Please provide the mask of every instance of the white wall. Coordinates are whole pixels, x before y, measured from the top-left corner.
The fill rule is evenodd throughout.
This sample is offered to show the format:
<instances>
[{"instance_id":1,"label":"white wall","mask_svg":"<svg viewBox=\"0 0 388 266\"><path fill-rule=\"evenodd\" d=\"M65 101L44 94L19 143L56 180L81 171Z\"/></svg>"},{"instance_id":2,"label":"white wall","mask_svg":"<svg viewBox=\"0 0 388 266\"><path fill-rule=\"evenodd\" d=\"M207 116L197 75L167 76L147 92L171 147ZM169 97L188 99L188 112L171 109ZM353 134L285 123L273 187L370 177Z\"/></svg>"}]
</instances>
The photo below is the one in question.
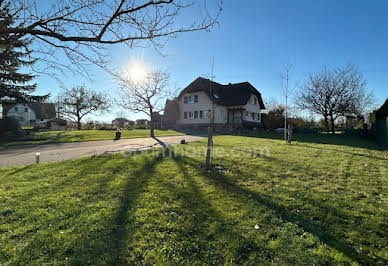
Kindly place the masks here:
<instances>
[{"instance_id":1,"label":"white wall","mask_svg":"<svg viewBox=\"0 0 388 266\"><path fill-rule=\"evenodd\" d=\"M10 109L7 113L7 117L13 117L19 121L22 126L26 126L30 125L29 122L31 120L36 120L36 116L34 111L28 106L27 106L19 104ZM27 113L25 109L25 108L27 108Z\"/></svg>"},{"instance_id":2,"label":"white wall","mask_svg":"<svg viewBox=\"0 0 388 266\"><path fill-rule=\"evenodd\" d=\"M209 119L207 117L199 118L199 111L207 111L212 109L212 103L210 99L206 93L202 92L192 93L183 95L179 101L179 118L176 124L202 124L209 123ZM227 123L227 111L226 107L217 105L215 107L215 123ZM184 103L184 97L195 96L193 95L198 95L198 103ZM198 118L184 119L184 112L193 112L198 110Z\"/></svg>"},{"instance_id":3,"label":"white wall","mask_svg":"<svg viewBox=\"0 0 388 266\"><path fill-rule=\"evenodd\" d=\"M257 98L255 95L251 95L251 97L248 101L246 105L243 107L245 108L244 115L244 119L245 121L256 122L261 122L261 111L258 99ZM255 118L255 120L252 119L252 117L251 113L256 113ZM258 104L254 104L253 97L256 97L256 103ZM257 120L257 114L259 114L259 120ZM246 116L246 111L248 111L248 116Z\"/></svg>"},{"instance_id":4,"label":"white wall","mask_svg":"<svg viewBox=\"0 0 388 266\"><path fill-rule=\"evenodd\" d=\"M212 106L212 102L208 96L205 92L197 92L183 95L179 101L179 118L176 124L202 124L209 123L209 119L205 117L201 119L202 118L190 118L184 119L184 112L189 112L211 110ZM243 113L243 120L253 122L261 122L261 111L258 99L255 95L252 95L250 100L248 101L246 105L240 107L245 108L245 110ZM228 115L228 111L226 107L221 105L215 105L215 123L227 123ZM184 97L195 96L193 95L198 95L198 103L184 103ZM241 115L240 111L236 111L235 116L235 121L241 121L240 117ZM251 113L256 113L255 118L253 121ZM256 97L256 104L254 104L253 97ZM230 123L232 118L232 114L230 112ZM246 111L250 112L246 117ZM257 120L257 115L259 116L259 120Z\"/></svg>"}]
</instances>

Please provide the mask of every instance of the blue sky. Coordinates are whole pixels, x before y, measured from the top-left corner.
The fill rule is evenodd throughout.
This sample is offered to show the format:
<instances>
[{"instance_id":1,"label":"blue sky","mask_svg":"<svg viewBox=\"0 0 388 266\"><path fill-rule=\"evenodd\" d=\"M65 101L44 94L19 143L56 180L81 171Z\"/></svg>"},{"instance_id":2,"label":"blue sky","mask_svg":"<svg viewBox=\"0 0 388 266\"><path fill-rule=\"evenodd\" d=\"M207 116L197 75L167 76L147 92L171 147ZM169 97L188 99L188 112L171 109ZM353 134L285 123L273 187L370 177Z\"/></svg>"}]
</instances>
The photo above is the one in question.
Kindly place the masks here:
<instances>
[{"instance_id":1,"label":"blue sky","mask_svg":"<svg viewBox=\"0 0 388 266\"><path fill-rule=\"evenodd\" d=\"M283 99L280 76L285 63L293 64L291 84L300 83L311 72L319 71L325 65L331 67L341 66L347 63L356 64L367 80L369 90L373 91L381 104L388 96L388 20L386 16L388 9L388 1L384 0L365 1L359 0L292 1L280 0L247 0L243 1L225 0L219 26L215 27L211 32L203 32L187 33L169 41L162 51L162 56L152 48L140 48L132 49L122 46L116 46L109 48L113 58L113 65L123 67L135 61L141 61L150 68L160 68L168 70L171 74L171 87L183 88L199 76L209 75L211 71L212 58L215 57L214 73L215 81L223 83L248 81L258 89L266 99L272 97L282 103ZM95 68L90 68L94 74L90 81L77 77L68 76L63 78L64 85L68 87L83 84L96 90L114 93L118 89L115 81L107 74ZM61 86L47 76L40 76L37 80L39 93L51 92L54 96ZM89 118L108 121L115 117L120 108L116 107L108 114ZM127 112L126 117L133 120L145 116ZM187 19L188 24L191 16L188 14Z\"/></svg>"}]
</instances>

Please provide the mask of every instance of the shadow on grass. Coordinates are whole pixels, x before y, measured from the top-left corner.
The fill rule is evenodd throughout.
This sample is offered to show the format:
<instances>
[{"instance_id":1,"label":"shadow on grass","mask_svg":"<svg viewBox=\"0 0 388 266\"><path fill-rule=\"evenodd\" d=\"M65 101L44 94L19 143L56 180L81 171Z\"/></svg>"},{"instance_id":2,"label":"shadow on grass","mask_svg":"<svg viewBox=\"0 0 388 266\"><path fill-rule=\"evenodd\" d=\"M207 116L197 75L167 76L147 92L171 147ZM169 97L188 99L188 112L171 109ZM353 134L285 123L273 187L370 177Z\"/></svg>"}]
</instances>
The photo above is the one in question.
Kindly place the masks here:
<instances>
[{"instance_id":1,"label":"shadow on grass","mask_svg":"<svg viewBox=\"0 0 388 266\"><path fill-rule=\"evenodd\" d=\"M314 134L293 134L293 141L315 143L320 144L341 145L359 148L374 150L383 150L383 148L378 145L375 141L371 139L367 139L355 136L349 136L337 134L335 135L331 135L320 133ZM279 140L284 140L284 136L282 134L278 134L274 133L265 132L263 133L242 135L242 136L258 138L263 138Z\"/></svg>"},{"instance_id":2,"label":"shadow on grass","mask_svg":"<svg viewBox=\"0 0 388 266\"><path fill-rule=\"evenodd\" d=\"M367 252L358 250L350 244L336 234L339 230L342 234L344 229L349 226L343 219L346 216L332 209L328 206L318 206L318 210L325 210L327 213L327 217L337 217L336 221L337 223L332 223L335 221L327 221L323 224L302 214L296 213L288 209L281 204L277 203L275 199L266 195L241 187L223 174L219 173L206 172L202 170L204 177L219 189L227 191L229 193L236 195L242 202L253 199L261 206L263 206L271 210L283 220L289 222L296 224L308 232L316 236L324 243L330 246L361 264L375 264L384 261L382 258L374 259L368 256ZM183 158L182 161L186 164L190 165L195 168L199 168L200 162L195 160L192 158ZM317 202L312 203L317 205Z\"/></svg>"},{"instance_id":3,"label":"shadow on grass","mask_svg":"<svg viewBox=\"0 0 388 266\"><path fill-rule=\"evenodd\" d=\"M191 239L190 246L194 246L198 245L197 249L193 249L191 254L185 254L185 259L190 261L193 257L202 263L222 264L231 259L238 264L243 263L252 253L255 254L255 259L257 263L264 261L269 261L273 259L274 255L271 250L260 247L255 243L254 239L249 239L236 230L238 221L235 221L223 215L213 207L210 201L206 197L199 184L188 171L186 166L192 166L179 156L172 155L172 159L186 182L187 186L172 186L166 183L165 188L171 191L172 194L177 195L177 197L182 204L181 210L185 213L187 217L194 217L194 222L191 228L187 228L182 224L181 228L186 230L179 231L179 236L180 240ZM234 246L234 249L229 249L230 254L226 254L218 248L220 244L216 241L223 241L222 246ZM210 230L209 224L212 225Z\"/></svg>"},{"instance_id":4,"label":"shadow on grass","mask_svg":"<svg viewBox=\"0 0 388 266\"><path fill-rule=\"evenodd\" d=\"M155 166L163 160L162 154L156 157L145 157L145 161L143 165L132 173L131 177L127 177L122 194L121 194L115 214L106 223L106 227L101 231L96 231L90 234L87 239L79 239L75 248L75 253L70 260L70 264L80 265L81 264L93 264L122 265L127 264L128 244L131 240L135 219L133 215L135 202L146 189L148 183L154 173ZM100 184L99 187L104 188L105 186Z\"/></svg>"},{"instance_id":5,"label":"shadow on grass","mask_svg":"<svg viewBox=\"0 0 388 266\"><path fill-rule=\"evenodd\" d=\"M369 158L371 159L388 161L388 158L384 158L371 155L359 153L346 151L337 149L333 149L325 147L326 148L312 146L310 145L305 145L301 143L298 143L298 146L314 149L329 151L332 151L338 153L343 153L347 154L352 155Z\"/></svg>"},{"instance_id":6,"label":"shadow on grass","mask_svg":"<svg viewBox=\"0 0 388 266\"><path fill-rule=\"evenodd\" d=\"M28 165L23 167L18 167L14 170L6 174L4 177L6 177L14 175L29 169L34 165Z\"/></svg>"}]
</instances>

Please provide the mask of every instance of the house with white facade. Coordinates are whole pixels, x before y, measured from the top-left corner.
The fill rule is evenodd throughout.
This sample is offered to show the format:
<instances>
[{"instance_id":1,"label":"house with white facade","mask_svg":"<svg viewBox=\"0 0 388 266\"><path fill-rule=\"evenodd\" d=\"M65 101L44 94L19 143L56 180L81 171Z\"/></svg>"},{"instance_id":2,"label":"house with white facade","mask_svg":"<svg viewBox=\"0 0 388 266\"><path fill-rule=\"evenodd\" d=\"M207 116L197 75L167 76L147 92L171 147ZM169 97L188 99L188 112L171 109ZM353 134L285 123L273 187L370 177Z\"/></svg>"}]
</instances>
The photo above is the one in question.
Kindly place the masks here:
<instances>
[{"instance_id":1,"label":"house with white facade","mask_svg":"<svg viewBox=\"0 0 388 266\"><path fill-rule=\"evenodd\" d=\"M176 126L180 127L201 126L208 126L211 109L214 104L214 125L223 127L227 126L234 127L260 127L262 121L261 116L265 108L260 92L248 82L224 85L199 77L184 89L180 93L178 97L172 101L168 101L170 106L166 106L165 111L165 118L167 119L174 116L176 120ZM169 114L167 110L174 110L173 112L178 114ZM175 105L174 109L170 105Z\"/></svg>"},{"instance_id":2,"label":"house with white facade","mask_svg":"<svg viewBox=\"0 0 388 266\"><path fill-rule=\"evenodd\" d=\"M8 105L3 106L3 113L8 117L12 117L19 121L21 126L34 126L39 124L43 122L46 122L52 119L56 118L56 114L55 105L51 103L28 103L24 104L20 104Z\"/></svg>"}]
</instances>

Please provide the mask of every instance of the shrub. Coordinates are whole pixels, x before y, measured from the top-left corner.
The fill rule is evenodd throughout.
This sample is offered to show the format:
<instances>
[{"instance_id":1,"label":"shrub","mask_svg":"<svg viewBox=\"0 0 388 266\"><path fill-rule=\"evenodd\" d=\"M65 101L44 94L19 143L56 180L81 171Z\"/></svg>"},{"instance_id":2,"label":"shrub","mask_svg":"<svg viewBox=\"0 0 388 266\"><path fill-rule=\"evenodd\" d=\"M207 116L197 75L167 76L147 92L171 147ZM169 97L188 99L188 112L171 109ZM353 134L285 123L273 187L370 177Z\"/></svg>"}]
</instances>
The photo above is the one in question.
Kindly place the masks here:
<instances>
[{"instance_id":1,"label":"shrub","mask_svg":"<svg viewBox=\"0 0 388 266\"><path fill-rule=\"evenodd\" d=\"M15 119L11 117L5 117L7 118L0 119L0 134L6 133L7 132L11 132L17 134L21 133L22 130L18 120Z\"/></svg>"}]
</instances>

